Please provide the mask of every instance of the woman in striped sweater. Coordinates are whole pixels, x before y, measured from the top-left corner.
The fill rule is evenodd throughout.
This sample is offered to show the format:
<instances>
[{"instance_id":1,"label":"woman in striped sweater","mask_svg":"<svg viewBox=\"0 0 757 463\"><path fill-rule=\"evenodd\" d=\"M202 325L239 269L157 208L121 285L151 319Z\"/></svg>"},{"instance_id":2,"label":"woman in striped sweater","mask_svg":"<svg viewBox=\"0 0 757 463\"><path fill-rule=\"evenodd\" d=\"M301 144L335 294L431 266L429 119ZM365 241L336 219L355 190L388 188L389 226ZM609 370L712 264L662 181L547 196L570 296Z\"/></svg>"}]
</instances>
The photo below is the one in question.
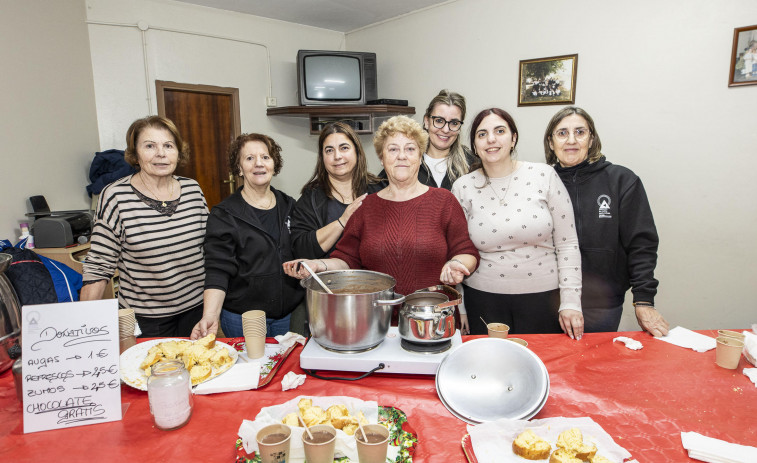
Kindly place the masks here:
<instances>
[{"instance_id":1,"label":"woman in striped sweater","mask_svg":"<svg viewBox=\"0 0 757 463\"><path fill-rule=\"evenodd\" d=\"M188 148L172 121L159 116L151 116L134 122L127 131L125 160L139 169L138 173L113 182L102 191L97 207L90 248L84 266L81 300L100 299L109 279L118 271L120 276L119 307L134 309L143 337L189 336L193 326L202 318L204 273L203 242L208 211L203 193L195 180L172 175L177 166L188 160Z\"/></svg>"}]
</instances>

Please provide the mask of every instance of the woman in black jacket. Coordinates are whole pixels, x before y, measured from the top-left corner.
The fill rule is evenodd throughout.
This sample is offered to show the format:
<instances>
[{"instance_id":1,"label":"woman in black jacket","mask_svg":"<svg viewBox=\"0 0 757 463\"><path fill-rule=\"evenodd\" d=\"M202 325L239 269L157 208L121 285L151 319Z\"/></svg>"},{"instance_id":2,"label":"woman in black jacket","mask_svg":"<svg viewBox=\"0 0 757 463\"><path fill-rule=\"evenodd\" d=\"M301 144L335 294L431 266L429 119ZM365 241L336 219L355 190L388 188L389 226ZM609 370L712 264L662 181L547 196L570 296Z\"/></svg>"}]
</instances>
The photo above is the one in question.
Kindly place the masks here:
<instances>
[{"instance_id":1,"label":"woman in black jacket","mask_svg":"<svg viewBox=\"0 0 757 463\"><path fill-rule=\"evenodd\" d=\"M653 277L657 259L658 237L651 210L642 182L630 169L607 162L601 151L601 142L592 119L583 109L571 106L561 109L551 120L544 134L545 161L553 166L568 190L574 210L581 257L582 277L582 307L586 332L617 331L621 318L625 293L631 287L637 320L641 328L656 336L667 335L669 325L653 304L659 282Z\"/></svg>"},{"instance_id":2,"label":"woman in black jacket","mask_svg":"<svg viewBox=\"0 0 757 463\"><path fill-rule=\"evenodd\" d=\"M267 337L288 333L291 314L303 299L304 291L297 280L286 275L282 269L282 263L293 258L289 227L290 214L294 206L294 199L270 186L272 177L280 172L282 165L281 148L271 137L253 133L240 135L229 147L229 168L243 179L243 186L212 209L206 226L205 249L205 284L203 317L194 328L191 338L195 339L217 331L219 321L224 334L229 337L243 337L241 315L248 310L262 310L266 312Z\"/></svg>"},{"instance_id":3,"label":"woman in black jacket","mask_svg":"<svg viewBox=\"0 0 757 463\"><path fill-rule=\"evenodd\" d=\"M352 128L341 122L335 122L326 126L319 135L318 150L318 158L314 173L302 190L301 196L294 207L291 224L294 253L295 258L319 259L329 257L341 235L348 220L361 204L366 195L381 190L384 186L379 178L368 172L365 153L358 137Z\"/></svg>"}]
</instances>

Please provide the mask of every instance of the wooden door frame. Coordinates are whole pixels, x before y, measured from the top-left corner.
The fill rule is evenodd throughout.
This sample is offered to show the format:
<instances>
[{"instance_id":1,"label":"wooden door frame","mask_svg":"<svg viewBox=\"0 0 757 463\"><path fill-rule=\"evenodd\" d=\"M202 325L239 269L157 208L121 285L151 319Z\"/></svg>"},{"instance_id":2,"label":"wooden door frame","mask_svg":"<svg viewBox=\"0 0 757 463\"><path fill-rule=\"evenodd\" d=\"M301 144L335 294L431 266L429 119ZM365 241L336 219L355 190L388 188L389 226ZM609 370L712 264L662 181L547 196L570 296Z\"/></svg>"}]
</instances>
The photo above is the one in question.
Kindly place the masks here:
<instances>
[{"instance_id":1,"label":"wooden door frame","mask_svg":"<svg viewBox=\"0 0 757 463\"><path fill-rule=\"evenodd\" d=\"M156 80L156 97L158 109L158 115L165 115L165 107L164 90L178 90L190 92L228 95L231 97L234 138L238 137L241 133L241 124L239 94L239 88L220 87L208 85L194 84L187 84L169 81Z\"/></svg>"}]
</instances>

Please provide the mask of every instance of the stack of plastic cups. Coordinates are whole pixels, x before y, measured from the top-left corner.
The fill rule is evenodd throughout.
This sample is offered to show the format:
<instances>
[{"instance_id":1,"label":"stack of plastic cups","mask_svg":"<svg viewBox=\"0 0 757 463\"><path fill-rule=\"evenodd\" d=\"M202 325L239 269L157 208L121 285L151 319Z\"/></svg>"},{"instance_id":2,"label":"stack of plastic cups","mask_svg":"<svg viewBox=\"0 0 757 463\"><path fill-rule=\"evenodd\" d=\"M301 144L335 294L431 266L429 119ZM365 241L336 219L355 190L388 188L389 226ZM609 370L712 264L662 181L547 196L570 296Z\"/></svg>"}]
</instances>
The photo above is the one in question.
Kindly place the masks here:
<instances>
[{"instance_id":1,"label":"stack of plastic cups","mask_svg":"<svg viewBox=\"0 0 757 463\"><path fill-rule=\"evenodd\" d=\"M122 353L130 347L135 345L136 343L135 331L136 323L135 313L133 309L119 309L118 313L119 327L119 335L120 353Z\"/></svg>"},{"instance_id":2,"label":"stack of plastic cups","mask_svg":"<svg viewBox=\"0 0 757 463\"><path fill-rule=\"evenodd\" d=\"M248 358L253 359L257 359L263 357L265 350L265 341L267 328L265 312L260 310L251 310L242 314L243 333L245 338L245 345Z\"/></svg>"}]
</instances>

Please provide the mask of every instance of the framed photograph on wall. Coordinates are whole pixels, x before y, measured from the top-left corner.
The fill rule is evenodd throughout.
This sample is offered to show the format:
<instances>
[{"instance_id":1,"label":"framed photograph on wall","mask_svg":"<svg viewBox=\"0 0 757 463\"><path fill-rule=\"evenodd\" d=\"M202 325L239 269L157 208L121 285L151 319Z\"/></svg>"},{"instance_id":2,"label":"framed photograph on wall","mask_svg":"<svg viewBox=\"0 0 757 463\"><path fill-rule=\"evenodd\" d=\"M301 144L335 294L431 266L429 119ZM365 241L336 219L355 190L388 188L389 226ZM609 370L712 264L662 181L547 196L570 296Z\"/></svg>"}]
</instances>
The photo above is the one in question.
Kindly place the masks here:
<instances>
[{"instance_id":1,"label":"framed photograph on wall","mask_svg":"<svg viewBox=\"0 0 757 463\"><path fill-rule=\"evenodd\" d=\"M575 103L575 91L578 54L573 54L537 59L521 60L519 70L519 89L518 106L568 104Z\"/></svg>"},{"instance_id":2,"label":"framed photograph on wall","mask_svg":"<svg viewBox=\"0 0 757 463\"><path fill-rule=\"evenodd\" d=\"M757 25L753 25L734 29L734 34L729 77L729 86L757 85Z\"/></svg>"}]
</instances>

